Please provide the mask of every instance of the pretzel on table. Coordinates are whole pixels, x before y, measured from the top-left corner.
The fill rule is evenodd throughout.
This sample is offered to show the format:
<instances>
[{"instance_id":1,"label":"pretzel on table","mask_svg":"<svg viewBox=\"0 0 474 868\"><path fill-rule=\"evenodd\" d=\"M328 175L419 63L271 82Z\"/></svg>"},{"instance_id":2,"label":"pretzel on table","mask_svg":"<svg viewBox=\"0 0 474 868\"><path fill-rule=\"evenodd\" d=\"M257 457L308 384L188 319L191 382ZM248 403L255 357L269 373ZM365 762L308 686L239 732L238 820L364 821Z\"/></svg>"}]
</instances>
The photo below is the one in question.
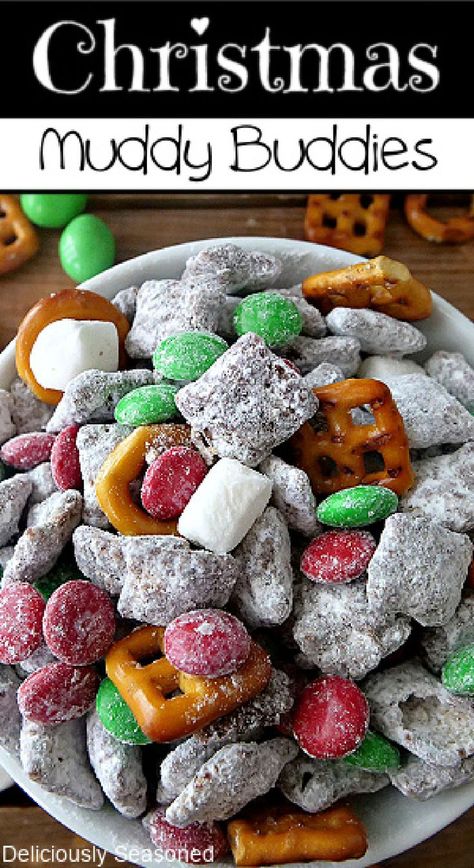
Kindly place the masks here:
<instances>
[{"instance_id":1,"label":"pretzel on table","mask_svg":"<svg viewBox=\"0 0 474 868\"><path fill-rule=\"evenodd\" d=\"M305 219L305 237L310 241L350 251L361 255L374 256L381 252L390 203L390 195L366 193L362 194L334 194L310 194L308 198Z\"/></svg>"},{"instance_id":2,"label":"pretzel on table","mask_svg":"<svg viewBox=\"0 0 474 868\"><path fill-rule=\"evenodd\" d=\"M8 273L18 268L38 252L39 244L37 233L21 209L15 197L0 193L0 275Z\"/></svg>"},{"instance_id":3,"label":"pretzel on table","mask_svg":"<svg viewBox=\"0 0 474 868\"><path fill-rule=\"evenodd\" d=\"M406 218L409 224L415 232L428 241L436 243L464 243L474 238L474 197L471 195L469 211L464 216L452 217L445 221L438 220L429 214L427 210L428 194L410 194L405 197L404 208Z\"/></svg>"}]
</instances>

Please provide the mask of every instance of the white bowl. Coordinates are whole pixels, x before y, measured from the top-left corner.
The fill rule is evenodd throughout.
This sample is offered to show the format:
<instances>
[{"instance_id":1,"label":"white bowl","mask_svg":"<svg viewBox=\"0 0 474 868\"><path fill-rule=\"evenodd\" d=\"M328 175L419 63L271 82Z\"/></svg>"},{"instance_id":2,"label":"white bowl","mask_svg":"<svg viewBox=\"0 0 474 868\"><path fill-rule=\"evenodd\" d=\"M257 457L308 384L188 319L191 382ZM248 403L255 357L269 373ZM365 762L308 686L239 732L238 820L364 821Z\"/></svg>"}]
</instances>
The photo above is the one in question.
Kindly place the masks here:
<instances>
[{"instance_id":1,"label":"white bowl","mask_svg":"<svg viewBox=\"0 0 474 868\"><path fill-rule=\"evenodd\" d=\"M199 250L216 241L234 242L248 249L256 249L279 256L284 262L284 271L278 283L282 286L292 285L309 274L345 266L361 259L352 254L308 243L283 239L254 237L250 238L228 238L186 243L146 254L119 265L86 282L83 286L110 299L119 290L152 278L175 278L180 275L187 259ZM443 793L426 802L418 802L405 798L391 786L374 795L362 796L353 799L359 814L367 826L370 844L367 854L361 859L343 863L349 868L364 868L394 856L425 840L456 819L474 803L474 782L454 790ZM12 778L46 811L73 831L97 846L141 866L152 864L172 868L178 863L157 859L151 862L148 854L154 848L139 821L127 821L109 806L98 812L78 808L65 800L47 793L25 776L17 759L0 749L0 761ZM425 356L438 349L462 351L474 366L474 324L447 302L435 295L433 316L419 326L429 340ZM13 342L0 355L0 387L8 387L15 374ZM325 868L332 863L310 863L315 868ZM134 848L147 851L143 856L133 852ZM45 287L45 293L55 288Z\"/></svg>"}]
</instances>

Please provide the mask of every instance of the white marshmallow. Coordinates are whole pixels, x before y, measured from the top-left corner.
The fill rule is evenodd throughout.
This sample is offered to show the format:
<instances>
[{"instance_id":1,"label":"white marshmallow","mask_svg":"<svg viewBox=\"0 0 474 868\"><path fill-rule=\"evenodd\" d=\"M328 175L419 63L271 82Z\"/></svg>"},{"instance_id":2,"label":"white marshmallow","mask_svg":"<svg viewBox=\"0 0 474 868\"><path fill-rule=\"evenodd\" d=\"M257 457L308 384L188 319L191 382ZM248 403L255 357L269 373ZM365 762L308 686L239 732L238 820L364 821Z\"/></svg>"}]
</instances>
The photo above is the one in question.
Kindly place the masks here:
<instances>
[{"instance_id":1,"label":"white marshmallow","mask_svg":"<svg viewBox=\"0 0 474 868\"><path fill-rule=\"evenodd\" d=\"M113 323L104 321L62 319L49 324L40 332L33 346L30 357L30 365L35 378L42 387L64 391L68 383L79 374L92 369L109 372L117 372L119 361L119 342L117 329Z\"/></svg>"},{"instance_id":2,"label":"white marshmallow","mask_svg":"<svg viewBox=\"0 0 474 868\"><path fill-rule=\"evenodd\" d=\"M366 358L361 364L357 372L357 377L362 378L376 379L390 386L391 382L398 380L400 377L414 373L421 374L426 373L422 367L416 363L408 359L400 359L388 356L380 356L374 355Z\"/></svg>"},{"instance_id":3,"label":"white marshmallow","mask_svg":"<svg viewBox=\"0 0 474 868\"><path fill-rule=\"evenodd\" d=\"M188 503L178 522L179 533L191 541L217 554L226 554L238 545L264 510L270 498L272 490L272 482L268 477L242 464L237 459L221 458L211 469Z\"/></svg>"}]
</instances>

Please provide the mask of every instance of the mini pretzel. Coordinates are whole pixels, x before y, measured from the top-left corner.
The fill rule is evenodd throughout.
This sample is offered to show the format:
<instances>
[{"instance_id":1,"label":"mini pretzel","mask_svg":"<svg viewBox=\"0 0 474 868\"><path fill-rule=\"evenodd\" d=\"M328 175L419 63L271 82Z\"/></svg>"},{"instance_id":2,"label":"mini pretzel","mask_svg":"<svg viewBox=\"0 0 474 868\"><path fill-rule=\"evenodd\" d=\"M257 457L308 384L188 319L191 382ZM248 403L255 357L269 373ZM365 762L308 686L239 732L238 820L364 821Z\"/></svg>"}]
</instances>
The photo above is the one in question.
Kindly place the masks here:
<instances>
[{"instance_id":1,"label":"mini pretzel","mask_svg":"<svg viewBox=\"0 0 474 868\"><path fill-rule=\"evenodd\" d=\"M291 454L295 464L304 470L309 476L315 492L324 495L356 485L378 483L401 495L410 488L415 478L411 467L407 438L402 419L386 385L376 380L368 379L348 379L312 390L320 402L318 413L322 415L322 429L316 428L309 422L304 424L289 442ZM351 412L354 408L368 406L375 420L373 424L359 425L354 424ZM371 470L366 463L371 459L383 462L383 467Z\"/></svg>"},{"instance_id":2,"label":"mini pretzel","mask_svg":"<svg viewBox=\"0 0 474 868\"><path fill-rule=\"evenodd\" d=\"M0 194L0 275L5 274L18 268L35 254L39 247L39 240L36 232L25 216L16 199L12 196Z\"/></svg>"},{"instance_id":3,"label":"mini pretzel","mask_svg":"<svg viewBox=\"0 0 474 868\"><path fill-rule=\"evenodd\" d=\"M404 208L406 218L412 229L428 241L436 243L464 243L474 238L474 197L471 196L471 202L469 210L465 216L453 217L444 222L429 215L426 209L428 194L412 194L405 197Z\"/></svg>"},{"instance_id":4,"label":"mini pretzel","mask_svg":"<svg viewBox=\"0 0 474 868\"><path fill-rule=\"evenodd\" d=\"M360 255L375 256L381 252L390 203L390 195L382 194L311 194L308 198L305 220L305 237L311 241L350 251Z\"/></svg>"},{"instance_id":5,"label":"mini pretzel","mask_svg":"<svg viewBox=\"0 0 474 868\"><path fill-rule=\"evenodd\" d=\"M335 307L372 308L395 318L410 321L426 318L431 314L432 302L430 290L412 276L407 267L401 263L384 256L380 256L373 259L350 266L344 269L314 275L303 281L303 293L307 300L316 305L324 315Z\"/></svg>"},{"instance_id":6,"label":"mini pretzel","mask_svg":"<svg viewBox=\"0 0 474 868\"><path fill-rule=\"evenodd\" d=\"M253 642L248 659L239 669L229 675L211 679L189 675L177 670L163 655L153 662L142 665L140 661L163 653L164 627L142 627L113 645L106 656L106 667L107 673L132 711L140 727L151 740L159 742L169 742L191 734L232 711L254 697L265 688L270 679L272 671L270 659L260 646ZM171 696L175 691L182 691L177 695Z\"/></svg>"},{"instance_id":7,"label":"mini pretzel","mask_svg":"<svg viewBox=\"0 0 474 868\"><path fill-rule=\"evenodd\" d=\"M316 814L310 814L284 805L262 811L249 819L239 819L231 821L227 828L228 836L236 866L257 866L308 861L341 861L346 859L362 857L367 849L367 837L365 828L352 810L347 805L341 805Z\"/></svg>"},{"instance_id":8,"label":"mini pretzel","mask_svg":"<svg viewBox=\"0 0 474 868\"><path fill-rule=\"evenodd\" d=\"M48 404L57 405L63 396L63 391L42 387L35 378L30 363L31 351L40 332L49 324L63 319L86 320L94 320L110 322L116 326L119 339L119 359L120 367L125 367L126 357L124 342L129 329L129 323L110 301L94 293L78 289L67 289L41 299L29 310L19 327L16 342L16 365L19 376L39 399Z\"/></svg>"},{"instance_id":9,"label":"mini pretzel","mask_svg":"<svg viewBox=\"0 0 474 868\"><path fill-rule=\"evenodd\" d=\"M107 457L96 478L96 495L100 506L112 525L121 533L128 536L159 534L177 534L177 521L160 521L155 519L134 502L130 490L130 483L137 479L144 467L148 448L153 446L154 440L179 445L187 442L189 435L188 425L163 425L138 426L130 435L120 442Z\"/></svg>"}]
</instances>

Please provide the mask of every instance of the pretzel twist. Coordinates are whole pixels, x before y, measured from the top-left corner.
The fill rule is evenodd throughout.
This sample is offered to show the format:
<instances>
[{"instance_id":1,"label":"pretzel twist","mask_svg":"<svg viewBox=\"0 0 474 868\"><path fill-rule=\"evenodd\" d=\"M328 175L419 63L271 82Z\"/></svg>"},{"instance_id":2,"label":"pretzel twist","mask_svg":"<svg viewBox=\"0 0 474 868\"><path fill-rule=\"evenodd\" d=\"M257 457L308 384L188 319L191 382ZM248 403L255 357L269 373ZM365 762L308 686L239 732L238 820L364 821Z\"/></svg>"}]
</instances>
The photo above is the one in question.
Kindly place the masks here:
<instances>
[{"instance_id":1,"label":"pretzel twist","mask_svg":"<svg viewBox=\"0 0 474 868\"><path fill-rule=\"evenodd\" d=\"M311 241L350 251L361 255L376 256L382 250L390 202L390 195L382 194L310 194L308 198L305 219L305 237Z\"/></svg>"},{"instance_id":2,"label":"pretzel twist","mask_svg":"<svg viewBox=\"0 0 474 868\"><path fill-rule=\"evenodd\" d=\"M39 240L35 230L22 211L16 199L12 196L0 193L0 275L10 272L18 268L38 251L39 245Z\"/></svg>"},{"instance_id":3,"label":"pretzel twist","mask_svg":"<svg viewBox=\"0 0 474 868\"><path fill-rule=\"evenodd\" d=\"M443 222L430 215L427 211L428 194L411 194L405 197L404 206L405 215L409 224L415 232L428 241L436 243L454 243L462 244L474 238L474 197L471 196L470 208L465 216L453 217Z\"/></svg>"}]
</instances>

